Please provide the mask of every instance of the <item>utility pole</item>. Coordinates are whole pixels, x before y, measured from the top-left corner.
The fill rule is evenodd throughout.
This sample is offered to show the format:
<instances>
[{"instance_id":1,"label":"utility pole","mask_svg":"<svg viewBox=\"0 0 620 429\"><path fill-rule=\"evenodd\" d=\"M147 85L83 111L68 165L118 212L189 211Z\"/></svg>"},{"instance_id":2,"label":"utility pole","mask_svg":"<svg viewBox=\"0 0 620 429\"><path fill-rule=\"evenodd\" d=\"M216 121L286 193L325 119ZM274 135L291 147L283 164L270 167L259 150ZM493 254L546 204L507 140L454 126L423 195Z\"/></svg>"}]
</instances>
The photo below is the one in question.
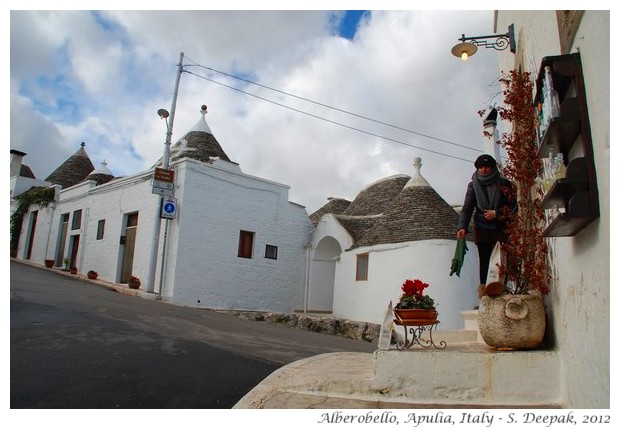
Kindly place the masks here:
<instances>
[{"instance_id":1,"label":"utility pole","mask_svg":"<svg viewBox=\"0 0 620 429\"><path fill-rule=\"evenodd\" d=\"M157 110L161 118L166 120L166 137L162 167L167 170L169 169L170 151L171 141L178 93L181 75L183 71L183 63L184 53L181 51L179 60L177 73L170 113L163 109ZM157 258L161 225L161 211L165 197L162 191L160 195L160 201L156 211L155 221L149 266L149 274L147 288L147 292L154 292L155 277L157 262ZM169 219L165 219L164 242L163 241L161 264L159 287L157 299L161 299L163 288L163 280L165 273L165 259L168 227Z\"/></svg>"}]
</instances>

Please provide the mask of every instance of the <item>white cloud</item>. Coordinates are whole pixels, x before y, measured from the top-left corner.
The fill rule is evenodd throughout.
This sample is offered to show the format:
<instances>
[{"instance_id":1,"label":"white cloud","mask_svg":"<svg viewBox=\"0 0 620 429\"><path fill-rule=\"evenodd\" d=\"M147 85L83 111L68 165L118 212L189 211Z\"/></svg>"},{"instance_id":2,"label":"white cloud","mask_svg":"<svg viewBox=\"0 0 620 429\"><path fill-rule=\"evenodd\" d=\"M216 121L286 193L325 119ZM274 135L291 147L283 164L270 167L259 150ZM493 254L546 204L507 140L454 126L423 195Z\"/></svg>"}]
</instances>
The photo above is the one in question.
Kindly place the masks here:
<instances>
[{"instance_id":1,"label":"white cloud","mask_svg":"<svg viewBox=\"0 0 620 429\"><path fill-rule=\"evenodd\" d=\"M422 174L449 203L460 203L473 168L470 163L424 150L439 152L459 158L474 159L478 153L415 134L420 133L478 149L482 140L481 120L476 114L499 88L488 86L499 74L494 50L482 51L466 64L450 55L450 48L462 34L492 34L492 11L376 11L362 23L354 41L335 37L334 21L327 11L275 11L156 11L55 12L25 11L11 13L11 147L29 153L23 162L31 166L38 178L44 178L84 142L94 165L104 159L116 175L130 174L149 167L162 155L166 124L155 113L160 108L170 109L179 52L185 52L188 73L182 73L172 140L177 141L199 118L200 105L209 105L208 123L224 150L246 173L291 185L291 200L306 206L310 214L333 196L353 199L356 193L371 182L393 174L411 174L413 157L423 157ZM410 133L339 112L238 81L197 66L188 66L194 62L290 93L416 132ZM323 118L405 143L395 143L289 110L210 82L195 75L213 79ZM43 156L38 153L42 144L53 150Z\"/></svg>"}]
</instances>

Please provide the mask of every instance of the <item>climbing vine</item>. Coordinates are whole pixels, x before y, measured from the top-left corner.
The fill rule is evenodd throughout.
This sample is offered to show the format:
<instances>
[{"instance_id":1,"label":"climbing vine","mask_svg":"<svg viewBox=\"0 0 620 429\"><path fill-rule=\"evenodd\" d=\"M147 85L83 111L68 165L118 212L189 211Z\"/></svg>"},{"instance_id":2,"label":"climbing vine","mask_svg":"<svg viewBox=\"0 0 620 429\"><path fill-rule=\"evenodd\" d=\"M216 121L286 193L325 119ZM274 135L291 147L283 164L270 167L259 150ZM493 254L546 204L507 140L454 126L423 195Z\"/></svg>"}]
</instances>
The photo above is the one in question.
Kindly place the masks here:
<instances>
[{"instance_id":1,"label":"climbing vine","mask_svg":"<svg viewBox=\"0 0 620 429\"><path fill-rule=\"evenodd\" d=\"M15 197L16 207L15 211L10 215L10 253L11 257L15 257L17 254L17 248L19 241L24 216L28 211L31 206L37 206L41 208L47 207L50 203L54 201L55 193L55 189L52 187L34 187L29 190Z\"/></svg>"}]
</instances>

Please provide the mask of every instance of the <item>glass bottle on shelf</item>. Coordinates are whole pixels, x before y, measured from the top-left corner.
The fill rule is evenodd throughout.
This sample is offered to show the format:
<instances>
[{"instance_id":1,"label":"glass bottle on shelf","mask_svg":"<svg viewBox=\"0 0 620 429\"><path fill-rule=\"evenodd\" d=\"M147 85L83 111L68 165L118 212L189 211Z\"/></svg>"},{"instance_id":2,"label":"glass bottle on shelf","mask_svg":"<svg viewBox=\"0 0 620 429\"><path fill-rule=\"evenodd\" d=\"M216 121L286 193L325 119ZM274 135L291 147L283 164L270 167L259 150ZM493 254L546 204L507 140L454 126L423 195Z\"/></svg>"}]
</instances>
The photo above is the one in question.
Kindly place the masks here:
<instances>
[{"instance_id":1,"label":"glass bottle on shelf","mask_svg":"<svg viewBox=\"0 0 620 429\"><path fill-rule=\"evenodd\" d=\"M561 179L566 177L566 167L564 163L563 154L559 153L555 155L554 162L554 175L556 180Z\"/></svg>"},{"instance_id":2,"label":"glass bottle on shelf","mask_svg":"<svg viewBox=\"0 0 620 429\"><path fill-rule=\"evenodd\" d=\"M543 105L545 125L545 129L548 128L551 119L555 118L560 116L560 107L558 94L553 85L551 66L545 66L545 73L543 85L544 91L543 90L544 98Z\"/></svg>"},{"instance_id":3,"label":"glass bottle on shelf","mask_svg":"<svg viewBox=\"0 0 620 429\"><path fill-rule=\"evenodd\" d=\"M544 136L543 120L542 111L542 103L540 102L539 101L536 107L536 116L535 120L537 132L537 142L539 148L542 143L542 140Z\"/></svg>"},{"instance_id":4,"label":"glass bottle on shelf","mask_svg":"<svg viewBox=\"0 0 620 429\"><path fill-rule=\"evenodd\" d=\"M543 160L543 189L546 194L552 186L554 182L554 164L555 154L552 147L549 153L549 157Z\"/></svg>"}]
</instances>

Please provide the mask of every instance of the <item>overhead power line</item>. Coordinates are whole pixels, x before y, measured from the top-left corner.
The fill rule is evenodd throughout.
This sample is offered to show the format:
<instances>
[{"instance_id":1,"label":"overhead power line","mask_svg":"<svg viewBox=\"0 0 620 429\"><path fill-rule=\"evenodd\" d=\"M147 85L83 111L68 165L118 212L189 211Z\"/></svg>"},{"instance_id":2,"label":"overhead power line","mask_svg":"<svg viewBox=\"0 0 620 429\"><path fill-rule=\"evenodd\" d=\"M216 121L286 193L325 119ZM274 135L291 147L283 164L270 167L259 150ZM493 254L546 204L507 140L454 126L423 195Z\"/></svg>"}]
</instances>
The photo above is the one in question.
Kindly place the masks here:
<instances>
[{"instance_id":1,"label":"overhead power line","mask_svg":"<svg viewBox=\"0 0 620 429\"><path fill-rule=\"evenodd\" d=\"M471 160L422 147L368 131L301 110L284 104L243 90L238 88L192 72L186 69L182 70L189 74L244 94L276 105L320 120L378 138L440 155L468 162L472 162ZM199 64L194 62L195 66L221 74L225 76L251 84L279 93L336 111L406 132L459 147L480 153L480 150L421 133L374 119L302 97L236 76L205 66Z\"/></svg>"}]
</instances>

